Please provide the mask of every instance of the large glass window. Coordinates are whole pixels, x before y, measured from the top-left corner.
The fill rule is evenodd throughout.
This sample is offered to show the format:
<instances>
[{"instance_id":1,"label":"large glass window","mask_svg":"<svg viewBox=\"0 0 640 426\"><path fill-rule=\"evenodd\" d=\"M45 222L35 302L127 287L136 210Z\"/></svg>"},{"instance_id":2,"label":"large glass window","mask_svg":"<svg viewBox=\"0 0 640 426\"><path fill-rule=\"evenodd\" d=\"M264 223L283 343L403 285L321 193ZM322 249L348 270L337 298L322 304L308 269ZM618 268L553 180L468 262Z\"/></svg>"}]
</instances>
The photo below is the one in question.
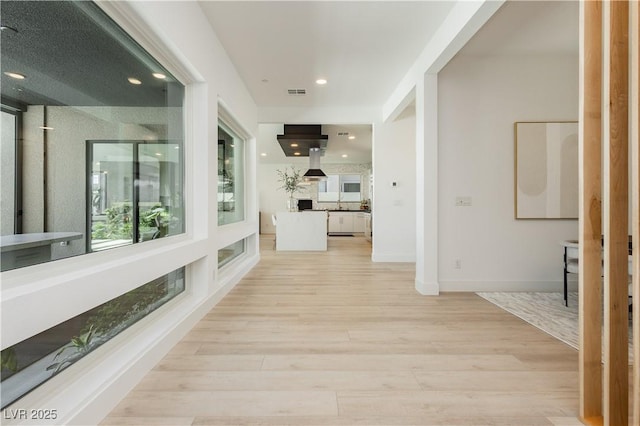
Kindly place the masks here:
<instances>
[{"instance_id":1,"label":"large glass window","mask_svg":"<svg viewBox=\"0 0 640 426\"><path fill-rule=\"evenodd\" d=\"M183 192L183 112L184 86L96 6L89 1L24 1L2 0L1 60L2 146L2 271L82 254L91 251L173 235L184 231ZM5 166L5 153L14 143L15 153ZM5 128L5 123L13 123L15 129Z\"/></svg>"},{"instance_id":2,"label":"large glass window","mask_svg":"<svg viewBox=\"0 0 640 426\"><path fill-rule=\"evenodd\" d=\"M223 225L238 222L244 220L244 198L245 194L244 187L244 140L223 123L220 121L218 129L218 224Z\"/></svg>"},{"instance_id":3,"label":"large glass window","mask_svg":"<svg viewBox=\"0 0 640 426\"><path fill-rule=\"evenodd\" d=\"M328 175L326 180L320 181L318 183L318 202L359 202L362 200L361 189L361 175L357 174L342 174L340 175Z\"/></svg>"},{"instance_id":4,"label":"large glass window","mask_svg":"<svg viewBox=\"0 0 640 426\"><path fill-rule=\"evenodd\" d=\"M185 289L185 268L180 268L99 306L53 327L41 333L1 351L2 362L1 369L0 395L3 408L60 372L167 302Z\"/></svg>"}]
</instances>

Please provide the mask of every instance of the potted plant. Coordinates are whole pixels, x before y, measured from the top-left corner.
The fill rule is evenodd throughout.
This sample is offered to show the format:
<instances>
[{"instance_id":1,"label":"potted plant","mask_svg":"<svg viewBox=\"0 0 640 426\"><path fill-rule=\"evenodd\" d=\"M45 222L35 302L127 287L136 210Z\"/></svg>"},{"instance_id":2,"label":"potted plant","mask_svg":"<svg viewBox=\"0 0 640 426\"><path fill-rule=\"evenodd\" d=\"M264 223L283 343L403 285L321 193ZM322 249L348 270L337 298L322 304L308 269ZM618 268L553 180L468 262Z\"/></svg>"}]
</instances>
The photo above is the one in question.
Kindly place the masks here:
<instances>
[{"instance_id":1,"label":"potted plant","mask_svg":"<svg viewBox=\"0 0 640 426\"><path fill-rule=\"evenodd\" d=\"M291 166L282 170L276 170L279 176L278 181L282 185L278 188L284 189L288 195L287 206L289 211L297 211L297 200L293 196L294 192L300 191L303 180L303 176L300 170Z\"/></svg>"}]
</instances>

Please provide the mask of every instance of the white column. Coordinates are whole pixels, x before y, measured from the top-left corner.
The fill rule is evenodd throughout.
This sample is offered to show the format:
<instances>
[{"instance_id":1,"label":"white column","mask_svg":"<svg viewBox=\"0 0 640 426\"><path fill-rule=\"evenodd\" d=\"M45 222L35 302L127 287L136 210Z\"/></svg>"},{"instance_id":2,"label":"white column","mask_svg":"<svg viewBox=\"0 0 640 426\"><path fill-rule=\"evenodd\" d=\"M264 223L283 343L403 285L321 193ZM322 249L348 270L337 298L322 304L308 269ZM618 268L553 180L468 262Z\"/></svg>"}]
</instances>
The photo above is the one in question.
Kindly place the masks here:
<instances>
[{"instance_id":1,"label":"white column","mask_svg":"<svg viewBox=\"0 0 640 426\"><path fill-rule=\"evenodd\" d=\"M418 80L416 87L416 213L417 220L416 227L416 271L415 286L417 291L424 295L439 295L438 270L438 147L437 92L438 82L436 74L425 74L423 79Z\"/></svg>"}]
</instances>

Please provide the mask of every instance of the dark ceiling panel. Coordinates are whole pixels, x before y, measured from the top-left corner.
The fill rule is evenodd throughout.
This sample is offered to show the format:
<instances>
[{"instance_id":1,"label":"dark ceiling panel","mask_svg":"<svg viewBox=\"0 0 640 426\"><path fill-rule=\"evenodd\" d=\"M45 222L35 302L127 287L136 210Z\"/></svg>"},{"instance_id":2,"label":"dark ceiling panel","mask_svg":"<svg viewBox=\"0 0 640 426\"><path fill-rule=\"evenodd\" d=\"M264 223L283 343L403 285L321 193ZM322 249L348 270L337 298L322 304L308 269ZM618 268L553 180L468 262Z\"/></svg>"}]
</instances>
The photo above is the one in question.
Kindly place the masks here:
<instances>
[{"instance_id":1,"label":"dark ceiling panel","mask_svg":"<svg viewBox=\"0 0 640 426\"><path fill-rule=\"evenodd\" d=\"M327 147L328 139L328 135L322 135L321 125L294 125L284 124L284 134L277 135L278 141L286 157L308 157L310 148L320 148L323 155Z\"/></svg>"}]
</instances>

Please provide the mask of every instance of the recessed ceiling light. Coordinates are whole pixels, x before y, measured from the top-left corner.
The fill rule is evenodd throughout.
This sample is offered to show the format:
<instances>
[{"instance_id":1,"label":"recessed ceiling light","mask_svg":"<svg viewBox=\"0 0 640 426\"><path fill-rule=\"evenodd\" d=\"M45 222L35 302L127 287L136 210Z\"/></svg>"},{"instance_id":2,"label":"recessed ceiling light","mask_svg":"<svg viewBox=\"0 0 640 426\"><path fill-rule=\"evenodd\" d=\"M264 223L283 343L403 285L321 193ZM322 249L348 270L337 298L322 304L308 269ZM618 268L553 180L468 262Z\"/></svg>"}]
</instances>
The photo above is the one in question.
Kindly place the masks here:
<instances>
[{"instance_id":1,"label":"recessed ceiling light","mask_svg":"<svg viewBox=\"0 0 640 426\"><path fill-rule=\"evenodd\" d=\"M354 140L356 137L353 135L349 135L351 136L348 136L349 141L350 140Z\"/></svg>"},{"instance_id":2,"label":"recessed ceiling light","mask_svg":"<svg viewBox=\"0 0 640 426\"><path fill-rule=\"evenodd\" d=\"M296 143L293 143L289 146L293 147L297 147L300 146Z\"/></svg>"},{"instance_id":3,"label":"recessed ceiling light","mask_svg":"<svg viewBox=\"0 0 640 426\"><path fill-rule=\"evenodd\" d=\"M54 130L54 128L53 127L45 126L40 126L39 128L43 130Z\"/></svg>"},{"instance_id":4,"label":"recessed ceiling light","mask_svg":"<svg viewBox=\"0 0 640 426\"><path fill-rule=\"evenodd\" d=\"M266 157L268 155L266 153L262 153L260 154L262 157Z\"/></svg>"},{"instance_id":5,"label":"recessed ceiling light","mask_svg":"<svg viewBox=\"0 0 640 426\"><path fill-rule=\"evenodd\" d=\"M342 158L346 158L349 156L346 154L342 154Z\"/></svg>"},{"instance_id":6,"label":"recessed ceiling light","mask_svg":"<svg viewBox=\"0 0 640 426\"><path fill-rule=\"evenodd\" d=\"M317 79L316 82L316 84L320 85L324 85L327 84L327 80L325 79Z\"/></svg>"},{"instance_id":7,"label":"recessed ceiling light","mask_svg":"<svg viewBox=\"0 0 640 426\"><path fill-rule=\"evenodd\" d=\"M137 85L141 85L143 83L140 80L132 77L129 77L128 80L131 84Z\"/></svg>"},{"instance_id":8,"label":"recessed ceiling light","mask_svg":"<svg viewBox=\"0 0 640 426\"><path fill-rule=\"evenodd\" d=\"M296 156L300 156L302 154L299 152L294 152L295 157Z\"/></svg>"},{"instance_id":9,"label":"recessed ceiling light","mask_svg":"<svg viewBox=\"0 0 640 426\"><path fill-rule=\"evenodd\" d=\"M163 155L159 152L155 153L156 156L161 156Z\"/></svg>"},{"instance_id":10,"label":"recessed ceiling light","mask_svg":"<svg viewBox=\"0 0 640 426\"><path fill-rule=\"evenodd\" d=\"M12 78L22 80L26 78L26 76L22 74L13 72L4 72L4 74Z\"/></svg>"},{"instance_id":11,"label":"recessed ceiling light","mask_svg":"<svg viewBox=\"0 0 640 426\"><path fill-rule=\"evenodd\" d=\"M166 75L158 72L154 72L156 73L152 73L152 76L158 79L166 79Z\"/></svg>"}]
</instances>

